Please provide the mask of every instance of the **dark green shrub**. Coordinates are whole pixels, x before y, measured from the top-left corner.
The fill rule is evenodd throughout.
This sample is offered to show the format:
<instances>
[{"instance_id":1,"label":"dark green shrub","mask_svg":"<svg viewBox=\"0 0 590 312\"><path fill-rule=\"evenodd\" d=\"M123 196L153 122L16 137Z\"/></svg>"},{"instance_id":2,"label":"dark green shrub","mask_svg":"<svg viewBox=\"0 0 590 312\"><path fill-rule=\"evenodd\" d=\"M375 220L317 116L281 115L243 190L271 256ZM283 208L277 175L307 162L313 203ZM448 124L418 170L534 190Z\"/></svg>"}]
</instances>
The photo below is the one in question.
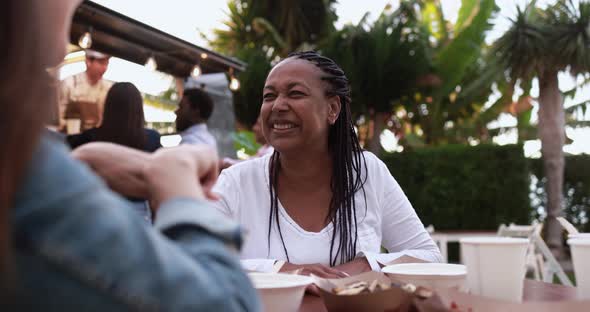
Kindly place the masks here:
<instances>
[{"instance_id":1,"label":"dark green shrub","mask_svg":"<svg viewBox=\"0 0 590 312\"><path fill-rule=\"evenodd\" d=\"M499 224L506 223L529 224L531 216L531 207L529 197L530 186L528 162L524 156L521 145L507 145L503 146L489 145L470 146L456 145L448 145L440 147L430 147L402 153L386 154L381 157L408 197L425 225L433 224L437 230L496 230Z\"/></svg>"},{"instance_id":2,"label":"dark green shrub","mask_svg":"<svg viewBox=\"0 0 590 312\"><path fill-rule=\"evenodd\" d=\"M582 232L590 232L590 155L571 155L566 157L566 163L564 175L564 216L571 222ZM546 180L544 177L542 159L530 159L533 185L531 192L531 204L533 209L533 213L536 218L543 219L547 199L545 194L544 187Z\"/></svg>"}]
</instances>

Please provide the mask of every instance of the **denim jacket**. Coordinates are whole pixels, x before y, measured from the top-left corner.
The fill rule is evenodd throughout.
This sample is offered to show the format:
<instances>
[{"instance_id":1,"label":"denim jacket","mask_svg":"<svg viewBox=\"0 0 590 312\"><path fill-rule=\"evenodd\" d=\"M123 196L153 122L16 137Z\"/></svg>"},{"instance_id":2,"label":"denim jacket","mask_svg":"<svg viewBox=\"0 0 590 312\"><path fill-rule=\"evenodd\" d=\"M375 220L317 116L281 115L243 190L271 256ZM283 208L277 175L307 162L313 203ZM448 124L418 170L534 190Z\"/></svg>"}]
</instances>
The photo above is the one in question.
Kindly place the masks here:
<instances>
[{"instance_id":1,"label":"denim jacket","mask_svg":"<svg viewBox=\"0 0 590 312\"><path fill-rule=\"evenodd\" d=\"M261 309L256 294L247 277L242 270L234 252L241 244L239 228L204 202L186 198L175 198L162 204L153 228L146 225L129 206L126 200L110 191L86 166L70 158L64 144L43 138L17 195L12 212L12 237L14 244L17 287L25 298L29 308L50 311L255 311Z\"/></svg>"}]
</instances>

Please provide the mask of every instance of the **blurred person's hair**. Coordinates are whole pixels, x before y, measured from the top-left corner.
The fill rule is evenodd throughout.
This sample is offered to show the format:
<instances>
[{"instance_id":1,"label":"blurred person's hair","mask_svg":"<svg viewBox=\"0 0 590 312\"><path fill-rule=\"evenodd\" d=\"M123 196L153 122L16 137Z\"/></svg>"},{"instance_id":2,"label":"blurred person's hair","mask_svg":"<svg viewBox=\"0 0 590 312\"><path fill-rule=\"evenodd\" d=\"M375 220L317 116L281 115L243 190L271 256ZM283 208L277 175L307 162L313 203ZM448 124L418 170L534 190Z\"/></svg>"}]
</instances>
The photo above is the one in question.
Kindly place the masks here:
<instances>
[{"instance_id":1,"label":"blurred person's hair","mask_svg":"<svg viewBox=\"0 0 590 312\"><path fill-rule=\"evenodd\" d=\"M0 293L3 293L0 303L8 299L5 292L13 288L8 286L14 281L13 270L11 226L11 212L15 199L15 194L20 185L38 142L45 122L52 108L57 105L55 95L57 82L48 75L47 67L57 65L48 63L47 49L57 44L45 36L42 30L43 14L38 0L9 0L2 3L0 13L0 66L0 131L3 137L3 147L0 153Z\"/></svg>"},{"instance_id":2,"label":"blurred person's hair","mask_svg":"<svg viewBox=\"0 0 590 312\"><path fill-rule=\"evenodd\" d=\"M187 89L183 92L183 96L189 101L191 108L199 111L200 117L204 120L208 120L212 114L213 108L213 101L211 97L204 90L195 88L190 88L192 89Z\"/></svg>"},{"instance_id":3,"label":"blurred person's hair","mask_svg":"<svg viewBox=\"0 0 590 312\"><path fill-rule=\"evenodd\" d=\"M131 82L118 82L113 85L108 92L105 100L103 117L101 126L96 131L96 140L114 143L142 150L145 146L147 141L147 136L144 129L145 119L144 121L143 100L140 92Z\"/></svg>"}]
</instances>

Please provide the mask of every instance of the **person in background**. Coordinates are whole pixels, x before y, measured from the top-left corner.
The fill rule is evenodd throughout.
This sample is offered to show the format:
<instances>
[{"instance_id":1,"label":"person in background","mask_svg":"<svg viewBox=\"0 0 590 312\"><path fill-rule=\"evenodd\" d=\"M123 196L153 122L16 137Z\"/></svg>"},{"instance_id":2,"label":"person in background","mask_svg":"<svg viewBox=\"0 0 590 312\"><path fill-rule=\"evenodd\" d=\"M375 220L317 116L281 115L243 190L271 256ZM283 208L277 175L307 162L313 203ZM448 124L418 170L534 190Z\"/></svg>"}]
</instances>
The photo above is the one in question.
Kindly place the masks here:
<instances>
[{"instance_id":1,"label":"person in background","mask_svg":"<svg viewBox=\"0 0 590 312\"><path fill-rule=\"evenodd\" d=\"M153 152L161 147L159 133L152 129L148 129L144 127L145 123L143 107L143 100L140 92L132 83L126 82L118 82L113 85L107 94L104 110L103 121L99 127L90 129L78 134L68 136L67 140L72 149L86 143L99 141L114 143L148 152Z\"/></svg>"},{"instance_id":2,"label":"person in background","mask_svg":"<svg viewBox=\"0 0 590 312\"><path fill-rule=\"evenodd\" d=\"M178 108L175 112L176 116L176 127L182 138L180 144L203 144L208 145L217 150L217 144L215 139L212 134L208 131L206 123L212 114L214 106L212 98L203 89L185 89Z\"/></svg>"},{"instance_id":3,"label":"person in background","mask_svg":"<svg viewBox=\"0 0 590 312\"><path fill-rule=\"evenodd\" d=\"M74 134L100 125L102 121L104 104L107 93L113 83L102 78L108 67L110 56L93 50L85 50L85 58L86 70L81 73L68 77L61 82L61 90L59 98L60 124L62 128L67 127L67 134Z\"/></svg>"},{"instance_id":4,"label":"person in background","mask_svg":"<svg viewBox=\"0 0 590 312\"><path fill-rule=\"evenodd\" d=\"M404 193L383 162L370 152L363 151L358 141L350 111L350 87L345 74L335 62L312 51L294 53L274 66L266 78L260 114L262 133L274 150L273 154L242 162L222 171L213 191L221 198L215 205L221 212L242 224L248 234L241 253L242 263L249 270L266 272L301 270L302 274L314 274L318 276L336 278L371 270L380 271L380 265L405 257L419 261L440 262L442 259L438 248L424 227ZM389 253L381 253L382 245Z\"/></svg>"},{"instance_id":5,"label":"person in background","mask_svg":"<svg viewBox=\"0 0 590 312\"><path fill-rule=\"evenodd\" d=\"M126 82L118 82L111 87L106 97L103 121L99 127L90 129L78 134L68 136L67 141L71 148L74 149L81 145L93 142L109 142L148 152L153 152L161 147L159 133L155 130L144 128L145 122L143 108L143 100L140 92L132 83ZM149 202L142 198L138 198L130 196L126 198L131 201L132 206L147 223L151 225L152 219L151 211L149 208Z\"/></svg>"},{"instance_id":6,"label":"person in background","mask_svg":"<svg viewBox=\"0 0 590 312\"><path fill-rule=\"evenodd\" d=\"M261 157L273 153L274 149L273 147L269 145L264 137L261 126L261 120L260 114L255 123L252 127L252 131L254 135L254 138L257 143L261 145L256 154L248 159L255 157ZM226 157L221 160L220 167L223 170L244 160L235 159Z\"/></svg>"},{"instance_id":7,"label":"person in background","mask_svg":"<svg viewBox=\"0 0 590 312\"><path fill-rule=\"evenodd\" d=\"M235 257L235 250L240 249L241 237L238 225L222 215L209 205L205 199L212 199L211 187L218 173L216 152L205 146L185 146L159 150L151 154L109 143L91 143L80 147L73 155L83 160L99 154L107 154L113 159L122 152L132 156L109 167L119 173L118 182L123 186L132 184L123 182L141 179L142 183L133 192L151 200L156 217L154 228L144 226L127 208L127 202L107 188L102 180L90 171L88 166L71 158L66 146L43 135L47 114L53 104L50 85L56 82L47 75L47 68L58 65L65 56L72 16L80 0L9 0L3 2L0 14L0 77L0 116L10 116L0 121L0 130L9 148L0 149L0 295L0 306L17 311L260 311L256 292ZM116 170L127 163L135 165L135 171Z\"/></svg>"},{"instance_id":8,"label":"person in background","mask_svg":"<svg viewBox=\"0 0 590 312\"><path fill-rule=\"evenodd\" d=\"M260 114L252 128L252 130L254 134L256 142L262 146L258 149L258 150L255 156L257 157L261 157L270 154L274 153L274 149L267 141L262 130L262 122Z\"/></svg>"}]
</instances>

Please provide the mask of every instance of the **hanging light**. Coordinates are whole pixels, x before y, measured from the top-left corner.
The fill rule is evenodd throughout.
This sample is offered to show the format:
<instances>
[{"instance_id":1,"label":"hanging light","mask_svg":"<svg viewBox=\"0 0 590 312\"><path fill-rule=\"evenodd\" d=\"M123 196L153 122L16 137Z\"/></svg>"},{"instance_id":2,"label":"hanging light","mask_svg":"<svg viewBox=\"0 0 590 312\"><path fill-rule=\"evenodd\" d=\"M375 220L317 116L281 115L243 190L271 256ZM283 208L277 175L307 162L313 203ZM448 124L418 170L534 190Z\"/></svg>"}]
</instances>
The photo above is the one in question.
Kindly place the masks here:
<instances>
[{"instance_id":1,"label":"hanging light","mask_svg":"<svg viewBox=\"0 0 590 312\"><path fill-rule=\"evenodd\" d=\"M229 87L231 89L229 90L236 91L240 88L240 83L238 79L233 76L231 76Z\"/></svg>"},{"instance_id":2,"label":"hanging light","mask_svg":"<svg viewBox=\"0 0 590 312\"><path fill-rule=\"evenodd\" d=\"M208 57L207 53L201 53L201 57L202 59L206 59Z\"/></svg>"},{"instance_id":3,"label":"hanging light","mask_svg":"<svg viewBox=\"0 0 590 312\"><path fill-rule=\"evenodd\" d=\"M233 68L230 67L229 72L230 78L230 82L229 86L230 90L235 91L237 91L240 87L240 83L238 79L234 76L234 72Z\"/></svg>"},{"instance_id":4,"label":"hanging light","mask_svg":"<svg viewBox=\"0 0 590 312\"><path fill-rule=\"evenodd\" d=\"M90 28L82 35L81 35L78 41L78 45L83 49L87 49L91 48L92 44L92 36L91 34L92 28Z\"/></svg>"},{"instance_id":5,"label":"hanging light","mask_svg":"<svg viewBox=\"0 0 590 312\"><path fill-rule=\"evenodd\" d=\"M229 88L233 91L237 91L240 87L240 83L238 79L232 76L230 82Z\"/></svg>"},{"instance_id":6,"label":"hanging light","mask_svg":"<svg viewBox=\"0 0 590 312\"><path fill-rule=\"evenodd\" d=\"M199 77L202 73L202 70L199 64L196 64L193 68L191 72L191 75L194 79L195 78Z\"/></svg>"},{"instance_id":7,"label":"hanging light","mask_svg":"<svg viewBox=\"0 0 590 312\"><path fill-rule=\"evenodd\" d=\"M147 60L145 64L145 68L146 68L151 71L155 71L157 68L157 64L155 59L151 54L150 56Z\"/></svg>"}]
</instances>

